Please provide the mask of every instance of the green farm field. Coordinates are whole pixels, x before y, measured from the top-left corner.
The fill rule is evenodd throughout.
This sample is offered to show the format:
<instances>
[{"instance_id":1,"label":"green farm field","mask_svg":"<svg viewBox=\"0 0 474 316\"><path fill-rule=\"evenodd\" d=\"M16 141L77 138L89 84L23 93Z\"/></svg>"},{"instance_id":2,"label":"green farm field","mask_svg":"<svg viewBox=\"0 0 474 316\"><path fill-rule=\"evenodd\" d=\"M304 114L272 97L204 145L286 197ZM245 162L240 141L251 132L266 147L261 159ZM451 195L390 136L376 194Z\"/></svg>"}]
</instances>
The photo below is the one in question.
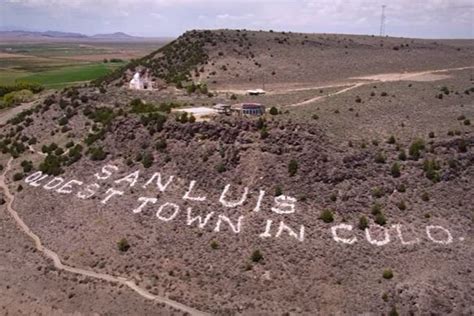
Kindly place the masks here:
<instances>
[{"instance_id":1,"label":"green farm field","mask_svg":"<svg viewBox=\"0 0 474 316\"><path fill-rule=\"evenodd\" d=\"M141 57L162 46L165 42L153 41L140 42L134 41L132 42L87 42L83 43L73 42L58 43L38 42L24 43L20 42L0 43L0 85L11 85L18 81L24 81L42 84L45 88L54 89L85 83L105 75L122 66L132 59ZM110 62L111 59L120 60L117 62Z\"/></svg>"}]
</instances>

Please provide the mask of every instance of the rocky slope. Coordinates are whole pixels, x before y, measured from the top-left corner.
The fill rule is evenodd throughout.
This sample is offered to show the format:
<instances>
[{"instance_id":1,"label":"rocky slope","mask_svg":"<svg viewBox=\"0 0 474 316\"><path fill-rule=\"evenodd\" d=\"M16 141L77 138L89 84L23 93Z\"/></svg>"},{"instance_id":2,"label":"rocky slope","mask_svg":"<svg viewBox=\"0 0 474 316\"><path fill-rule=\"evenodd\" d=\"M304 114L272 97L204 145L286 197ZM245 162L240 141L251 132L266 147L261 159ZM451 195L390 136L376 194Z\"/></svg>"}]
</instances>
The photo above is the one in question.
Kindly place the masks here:
<instances>
[{"instance_id":1,"label":"rocky slope","mask_svg":"<svg viewBox=\"0 0 474 316\"><path fill-rule=\"evenodd\" d=\"M473 88L466 69L439 83L385 83L361 87L343 95L298 107L280 107L276 115L267 114L262 117L221 117L201 122L170 110L183 105L228 101L229 96L217 93L210 96L168 91L129 91L113 86L71 88L49 96L40 104L20 114L1 127L0 142L2 168L12 156L14 169L8 173L9 185L16 196L14 207L46 246L58 252L66 264L129 278L156 295L162 295L203 311L218 315L241 314L302 314L306 315L369 314L411 315L435 313L456 315L473 314L472 288L474 177ZM241 43L229 40L229 32L239 38L244 48L256 51L253 34L234 31L210 32L188 32L176 42L184 41L183 56L188 56L189 44L202 52L215 45L217 57L208 56L203 76L219 58L219 47L229 47L223 57ZM60 298L61 310L120 314L116 307L107 309L111 295L124 302L140 301L119 290L93 284L100 295L97 302L86 306L79 300ZM166 50L180 50L173 45L130 66L141 64L156 72L156 76L169 81L186 71L205 55L195 55L182 64L172 58L166 66ZM402 52L372 44L372 37L350 37L341 44L329 39L322 43L396 55ZM430 52L425 62L439 67L440 51L457 53L451 64L464 64L463 47L460 52L452 46L423 42L420 47ZM159 315L169 309L152 310L146 305L138 312ZM70 289L69 294L86 297L83 286ZM24 259L43 272L45 263L28 258ZM67 288L75 279L63 280L46 276ZM352 73L342 62L336 73ZM24 305L27 311L32 305L33 289ZM2 237L10 244L12 232L4 230ZM284 39L271 47L292 47ZM17 262L21 252L14 251L10 262ZM383 39L394 45L403 39ZM20 276L11 275L8 282L13 284ZM28 278L41 278L29 269ZM265 100L277 102L279 97L269 96ZM277 34L267 33L270 42ZM334 80L330 73L323 80ZM11 250L0 248L5 255ZM292 99L292 93L281 98Z\"/></svg>"}]
</instances>

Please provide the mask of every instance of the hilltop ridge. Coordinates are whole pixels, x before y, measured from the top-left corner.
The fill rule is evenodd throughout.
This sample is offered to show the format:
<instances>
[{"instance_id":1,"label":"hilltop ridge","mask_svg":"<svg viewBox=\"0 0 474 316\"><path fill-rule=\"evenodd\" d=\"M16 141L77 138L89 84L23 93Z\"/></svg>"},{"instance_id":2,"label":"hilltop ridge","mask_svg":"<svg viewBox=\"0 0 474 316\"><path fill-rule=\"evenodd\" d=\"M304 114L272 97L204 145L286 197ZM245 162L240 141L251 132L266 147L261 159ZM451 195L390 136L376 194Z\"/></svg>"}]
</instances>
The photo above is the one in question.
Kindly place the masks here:
<instances>
[{"instance_id":1,"label":"hilltop ridge","mask_svg":"<svg viewBox=\"0 0 474 316\"><path fill-rule=\"evenodd\" d=\"M296 85L333 82L352 77L388 72L397 72L408 69L412 71L433 69L442 65L448 68L471 65L469 60L473 55L474 48L471 41L455 40L430 40L357 35L321 34L306 34L286 32L273 32L237 30L193 30L185 33L167 45L143 58L136 60L125 68L111 76L108 80L120 85L126 84L136 69L148 69L156 80L162 80L169 84L181 86L187 82L204 82L213 87L233 86L238 85L253 86L291 84ZM422 58L425 52L430 52L430 59Z\"/></svg>"}]
</instances>

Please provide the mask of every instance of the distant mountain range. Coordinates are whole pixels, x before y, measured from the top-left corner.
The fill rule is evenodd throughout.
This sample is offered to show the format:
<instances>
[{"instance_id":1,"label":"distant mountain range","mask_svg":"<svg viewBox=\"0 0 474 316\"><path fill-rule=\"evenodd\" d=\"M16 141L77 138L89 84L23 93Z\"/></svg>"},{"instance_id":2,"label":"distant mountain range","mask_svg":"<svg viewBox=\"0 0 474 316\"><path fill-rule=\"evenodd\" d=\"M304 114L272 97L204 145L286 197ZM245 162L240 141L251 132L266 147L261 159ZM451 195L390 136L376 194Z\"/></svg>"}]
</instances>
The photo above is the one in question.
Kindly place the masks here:
<instances>
[{"instance_id":1,"label":"distant mountain range","mask_svg":"<svg viewBox=\"0 0 474 316\"><path fill-rule=\"evenodd\" d=\"M33 31L14 30L10 31L0 31L0 38L10 38L39 39L93 39L116 40L124 40L143 39L145 38L132 36L128 34L121 32L112 33L108 34L98 34L90 36L79 33L68 32L52 31L39 32Z\"/></svg>"}]
</instances>

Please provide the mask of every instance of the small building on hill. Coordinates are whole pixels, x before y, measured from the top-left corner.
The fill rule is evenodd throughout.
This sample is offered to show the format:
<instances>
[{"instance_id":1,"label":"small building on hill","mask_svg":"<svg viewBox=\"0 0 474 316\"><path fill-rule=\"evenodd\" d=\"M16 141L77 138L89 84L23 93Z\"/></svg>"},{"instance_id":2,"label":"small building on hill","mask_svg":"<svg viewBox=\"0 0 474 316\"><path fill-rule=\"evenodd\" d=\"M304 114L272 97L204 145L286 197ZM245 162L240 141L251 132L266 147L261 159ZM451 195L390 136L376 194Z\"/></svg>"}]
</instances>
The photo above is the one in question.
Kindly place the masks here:
<instances>
[{"instance_id":1,"label":"small building on hill","mask_svg":"<svg viewBox=\"0 0 474 316\"><path fill-rule=\"evenodd\" d=\"M149 90L153 89L153 83L148 74L149 73L142 73L138 71L133 75L132 79L129 83L129 89L138 90Z\"/></svg>"},{"instance_id":2,"label":"small building on hill","mask_svg":"<svg viewBox=\"0 0 474 316\"><path fill-rule=\"evenodd\" d=\"M259 103L242 103L240 104L236 104L232 106L232 111L236 112L240 115L253 115L260 116L265 114L265 106Z\"/></svg>"},{"instance_id":3,"label":"small building on hill","mask_svg":"<svg viewBox=\"0 0 474 316\"><path fill-rule=\"evenodd\" d=\"M255 89L251 90L247 90L246 93L247 95L256 96L261 95L265 95L266 93L267 92L262 89Z\"/></svg>"},{"instance_id":4,"label":"small building on hill","mask_svg":"<svg viewBox=\"0 0 474 316\"><path fill-rule=\"evenodd\" d=\"M230 114L231 110L231 105L225 104L215 104L213 108L215 109L218 114L222 114L226 115Z\"/></svg>"}]
</instances>

